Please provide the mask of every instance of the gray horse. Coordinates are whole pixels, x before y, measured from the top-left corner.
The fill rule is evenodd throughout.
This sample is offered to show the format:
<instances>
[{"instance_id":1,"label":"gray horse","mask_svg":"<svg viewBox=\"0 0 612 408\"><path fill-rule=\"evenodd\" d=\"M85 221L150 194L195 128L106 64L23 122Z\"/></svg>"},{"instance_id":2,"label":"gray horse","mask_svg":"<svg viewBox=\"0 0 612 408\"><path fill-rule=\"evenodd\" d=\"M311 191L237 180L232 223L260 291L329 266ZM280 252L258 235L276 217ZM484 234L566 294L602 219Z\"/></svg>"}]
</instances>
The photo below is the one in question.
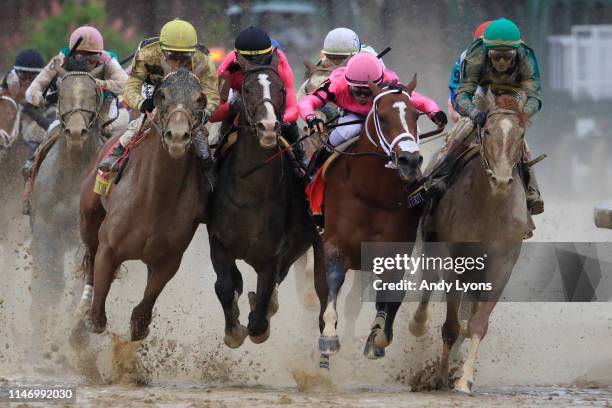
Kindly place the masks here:
<instances>
[{"instance_id":1,"label":"gray horse","mask_svg":"<svg viewBox=\"0 0 612 408\"><path fill-rule=\"evenodd\" d=\"M51 326L49 319L61 301L65 286L64 265L64 254L78 246L79 201L79 194L81 183L94 156L102 143L100 132L101 126L99 115L103 95L94 78L102 73L100 68L89 73L80 71L66 72L61 69L60 74L62 78L59 94L58 111L60 125L51 131L48 139L57 138L38 170L31 198L32 208L31 214L32 242L31 247L35 270L32 277L31 288L32 297L31 316L34 329L33 340L41 345Z\"/></svg>"}]
</instances>

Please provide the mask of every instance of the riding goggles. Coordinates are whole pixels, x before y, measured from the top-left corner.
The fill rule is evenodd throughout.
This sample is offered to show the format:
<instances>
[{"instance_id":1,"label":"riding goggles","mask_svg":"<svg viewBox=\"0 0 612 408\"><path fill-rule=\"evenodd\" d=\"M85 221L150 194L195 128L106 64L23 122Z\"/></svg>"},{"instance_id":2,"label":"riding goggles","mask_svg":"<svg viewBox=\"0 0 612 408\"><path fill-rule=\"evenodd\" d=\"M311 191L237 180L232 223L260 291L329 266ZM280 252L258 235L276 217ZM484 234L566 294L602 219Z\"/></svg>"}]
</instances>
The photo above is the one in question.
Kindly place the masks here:
<instances>
[{"instance_id":1,"label":"riding goggles","mask_svg":"<svg viewBox=\"0 0 612 408\"><path fill-rule=\"evenodd\" d=\"M354 86L350 87L350 90L353 95L357 97L370 97L374 94L373 93L371 89L367 87L357 87Z\"/></svg>"},{"instance_id":2,"label":"riding goggles","mask_svg":"<svg viewBox=\"0 0 612 408\"><path fill-rule=\"evenodd\" d=\"M488 55L491 60L497 62L504 60L508 62L509 62L513 61L517 54L517 50L514 49L510 50L501 50L492 49L488 50Z\"/></svg>"}]
</instances>

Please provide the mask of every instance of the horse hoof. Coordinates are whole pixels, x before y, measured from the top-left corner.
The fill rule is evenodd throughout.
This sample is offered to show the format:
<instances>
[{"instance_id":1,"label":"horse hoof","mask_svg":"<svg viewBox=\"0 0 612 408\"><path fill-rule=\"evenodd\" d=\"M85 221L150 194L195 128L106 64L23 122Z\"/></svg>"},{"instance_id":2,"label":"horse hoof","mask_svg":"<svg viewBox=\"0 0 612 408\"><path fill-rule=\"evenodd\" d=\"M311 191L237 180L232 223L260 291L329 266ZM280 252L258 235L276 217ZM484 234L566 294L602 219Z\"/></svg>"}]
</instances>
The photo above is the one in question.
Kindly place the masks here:
<instances>
[{"instance_id":1,"label":"horse hoof","mask_svg":"<svg viewBox=\"0 0 612 408\"><path fill-rule=\"evenodd\" d=\"M260 344L264 342L269 338L270 334L270 327L269 325L267 329L263 334L255 336L251 335L249 336L251 340L254 344Z\"/></svg>"},{"instance_id":2,"label":"horse hoof","mask_svg":"<svg viewBox=\"0 0 612 408\"><path fill-rule=\"evenodd\" d=\"M131 342L140 341L144 339L149 335L150 331L149 327L144 328L144 329L132 327L131 334Z\"/></svg>"},{"instance_id":3,"label":"horse hoof","mask_svg":"<svg viewBox=\"0 0 612 408\"><path fill-rule=\"evenodd\" d=\"M473 385L473 381L467 381L460 379L459 379L455 385L454 390L455 392L470 396L473 396L472 389Z\"/></svg>"},{"instance_id":4,"label":"horse hoof","mask_svg":"<svg viewBox=\"0 0 612 408\"><path fill-rule=\"evenodd\" d=\"M84 324L85 328L91 333L98 334L100 334L104 332L106 328L106 324L100 324L96 323L93 319L89 318L85 319Z\"/></svg>"},{"instance_id":5,"label":"horse hoof","mask_svg":"<svg viewBox=\"0 0 612 408\"><path fill-rule=\"evenodd\" d=\"M321 353L329 355L337 353L340 349L340 344L338 336L328 337L322 335L319 339L319 350Z\"/></svg>"},{"instance_id":6,"label":"horse hoof","mask_svg":"<svg viewBox=\"0 0 612 408\"><path fill-rule=\"evenodd\" d=\"M226 332L224 339L224 343L229 347L234 349L240 347L243 343L248 334L248 331L245 326L239 325L236 329Z\"/></svg>"},{"instance_id":7,"label":"horse hoof","mask_svg":"<svg viewBox=\"0 0 612 408\"><path fill-rule=\"evenodd\" d=\"M380 347L376 345L374 338L376 337L376 331L372 331L367 340L363 353L366 358L371 359L377 359L381 358L385 356L385 351L384 347Z\"/></svg>"},{"instance_id":8,"label":"horse hoof","mask_svg":"<svg viewBox=\"0 0 612 408\"><path fill-rule=\"evenodd\" d=\"M409 324L409 330L412 335L416 337L421 337L427 333L428 331L428 326L426 322L419 323L413 319Z\"/></svg>"},{"instance_id":9,"label":"horse hoof","mask_svg":"<svg viewBox=\"0 0 612 408\"><path fill-rule=\"evenodd\" d=\"M373 341L376 347L385 349L384 348L390 345L391 341L387 337L384 330L380 329L377 329L373 331L374 337L373 336Z\"/></svg>"}]
</instances>

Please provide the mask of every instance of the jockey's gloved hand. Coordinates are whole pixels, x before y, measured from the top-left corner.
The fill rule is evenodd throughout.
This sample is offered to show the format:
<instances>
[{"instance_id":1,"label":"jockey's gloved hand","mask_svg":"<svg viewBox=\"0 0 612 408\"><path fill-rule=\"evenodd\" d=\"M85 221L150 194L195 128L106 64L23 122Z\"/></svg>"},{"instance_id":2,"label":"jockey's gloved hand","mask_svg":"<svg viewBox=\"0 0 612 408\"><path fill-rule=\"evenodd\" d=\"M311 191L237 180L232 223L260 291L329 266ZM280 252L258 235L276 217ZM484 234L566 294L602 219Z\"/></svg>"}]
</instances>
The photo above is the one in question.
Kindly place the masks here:
<instances>
[{"instance_id":1,"label":"jockey's gloved hand","mask_svg":"<svg viewBox=\"0 0 612 408\"><path fill-rule=\"evenodd\" d=\"M143 113L148 112L152 112L154 109L155 108L153 99L151 98L146 98L148 99L144 99L141 104L139 110Z\"/></svg>"},{"instance_id":2,"label":"jockey's gloved hand","mask_svg":"<svg viewBox=\"0 0 612 408\"><path fill-rule=\"evenodd\" d=\"M57 103L59 95L59 92L50 92L46 94L45 99L49 104L53 104Z\"/></svg>"},{"instance_id":3,"label":"jockey's gloved hand","mask_svg":"<svg viewBox=\"0 0 612 408\"><path fill-rule=\"evenodd\" d=\"M448 120L446 114L442 111L439 111L432 113L430 117L433 122L439 127L444 126L448 123Z\"/></svg>"},{"instance_id":4,"label":"jockey's gloved hand","mask_svg":"<svg viewBox=\"0 0 612 408\"><path fill-rule=\"evenodd\" d=\"M476 111L471 117L475 125L481 127L481 129L485 125L487 117L487 113L485 112L480 111Z\"/></svg>"},{"instance_id":5,"label":"jockey's gloved hand","mask_svg":"<svg viewBox=\"0 0 612 408\"><path fill-rule=\"evenodd\" d=\"M310 131L313 132L325 133L326 132L325 125L324 121L319 118L315 116L311 116L313 117L308 118L306 122Z\"/></svg>"}]
</instances>

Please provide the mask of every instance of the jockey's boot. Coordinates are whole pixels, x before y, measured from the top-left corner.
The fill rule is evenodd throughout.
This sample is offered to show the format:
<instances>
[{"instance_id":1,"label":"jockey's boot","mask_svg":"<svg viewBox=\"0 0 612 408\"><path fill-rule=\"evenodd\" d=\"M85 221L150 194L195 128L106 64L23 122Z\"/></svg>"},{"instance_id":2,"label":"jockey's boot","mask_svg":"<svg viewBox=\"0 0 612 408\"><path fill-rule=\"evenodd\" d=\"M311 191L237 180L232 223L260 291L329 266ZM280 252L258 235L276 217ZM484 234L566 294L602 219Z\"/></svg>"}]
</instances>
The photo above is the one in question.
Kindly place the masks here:
<instances>
[{"instance_id":1,"label":"jockey's boot","mask_svg":"<svg viewBox=\"0 0 612 408\"><path fill-rule=\"evenodd\" d=\"M426 183L428 194L434 198L440 198L444 193L448 187L448 179L451 175L454 165L458 158L467 150L468 146L460 140L455 139L448 142L449 143L446 154L434 171L431 180Z\"/></svg>"},{"instance_id":2,"label":"jockey's boot","mask_svg":"<svg viewBox=\"0 0 612 408\"><path fill-rule=\"evenodd\" d=\"M106 173L117 170L116 167L120 158L121 158L125 151L125 147L121 143L117 143L109 154L98 164L97 168L101 171Z\"/></svg>"},{"instance_id":3,"label":"jockey's boot","mask_svg":"<svg viewBox=\"0 0 612 408\"><path fill-rule=\"evenodd\" d=\"M319 169L331 155L332 152L324 146L318 150L314 153L307 167L305 176L309 181L313 181Z\"/></svg>"},{"instance_id":4,"label":"jockey's boot","mask_svg":"<svg viewBox=\"0 0 612 408\"><path fill-rule=\"evenodd\" d=\"M31 177L32 171L34 161L34 157L32 157L27 159L22 168L21 172L25 182L26 181Z\"/></svg>"},{"instance_id":5,"label":"jockey's boot","mask_svg":"<svg viewBox=\"0 0 612 408\"><path fill-rule=\"evenodd\" d=\"M209 182L212 188L214 189L215 183L214 164L210 150L209 146L208 137L208 132L205 127L200 127L196 132L193 138L193 143L196 153L202 162L202 167Z\"/></svg>"},{"instance_id":6,"label":"jockey's boot","mask_svg":"<svg viewBox=\"0 0 612 408\"><path fill-rule=\"evenodd\" d=\"M544 202L541 196L533 167L529 167L528 172L528 182L526 191L527 205L529 211L531 215L536 215L540 214L544 212Z\"/></svg>"}]
</instances>

